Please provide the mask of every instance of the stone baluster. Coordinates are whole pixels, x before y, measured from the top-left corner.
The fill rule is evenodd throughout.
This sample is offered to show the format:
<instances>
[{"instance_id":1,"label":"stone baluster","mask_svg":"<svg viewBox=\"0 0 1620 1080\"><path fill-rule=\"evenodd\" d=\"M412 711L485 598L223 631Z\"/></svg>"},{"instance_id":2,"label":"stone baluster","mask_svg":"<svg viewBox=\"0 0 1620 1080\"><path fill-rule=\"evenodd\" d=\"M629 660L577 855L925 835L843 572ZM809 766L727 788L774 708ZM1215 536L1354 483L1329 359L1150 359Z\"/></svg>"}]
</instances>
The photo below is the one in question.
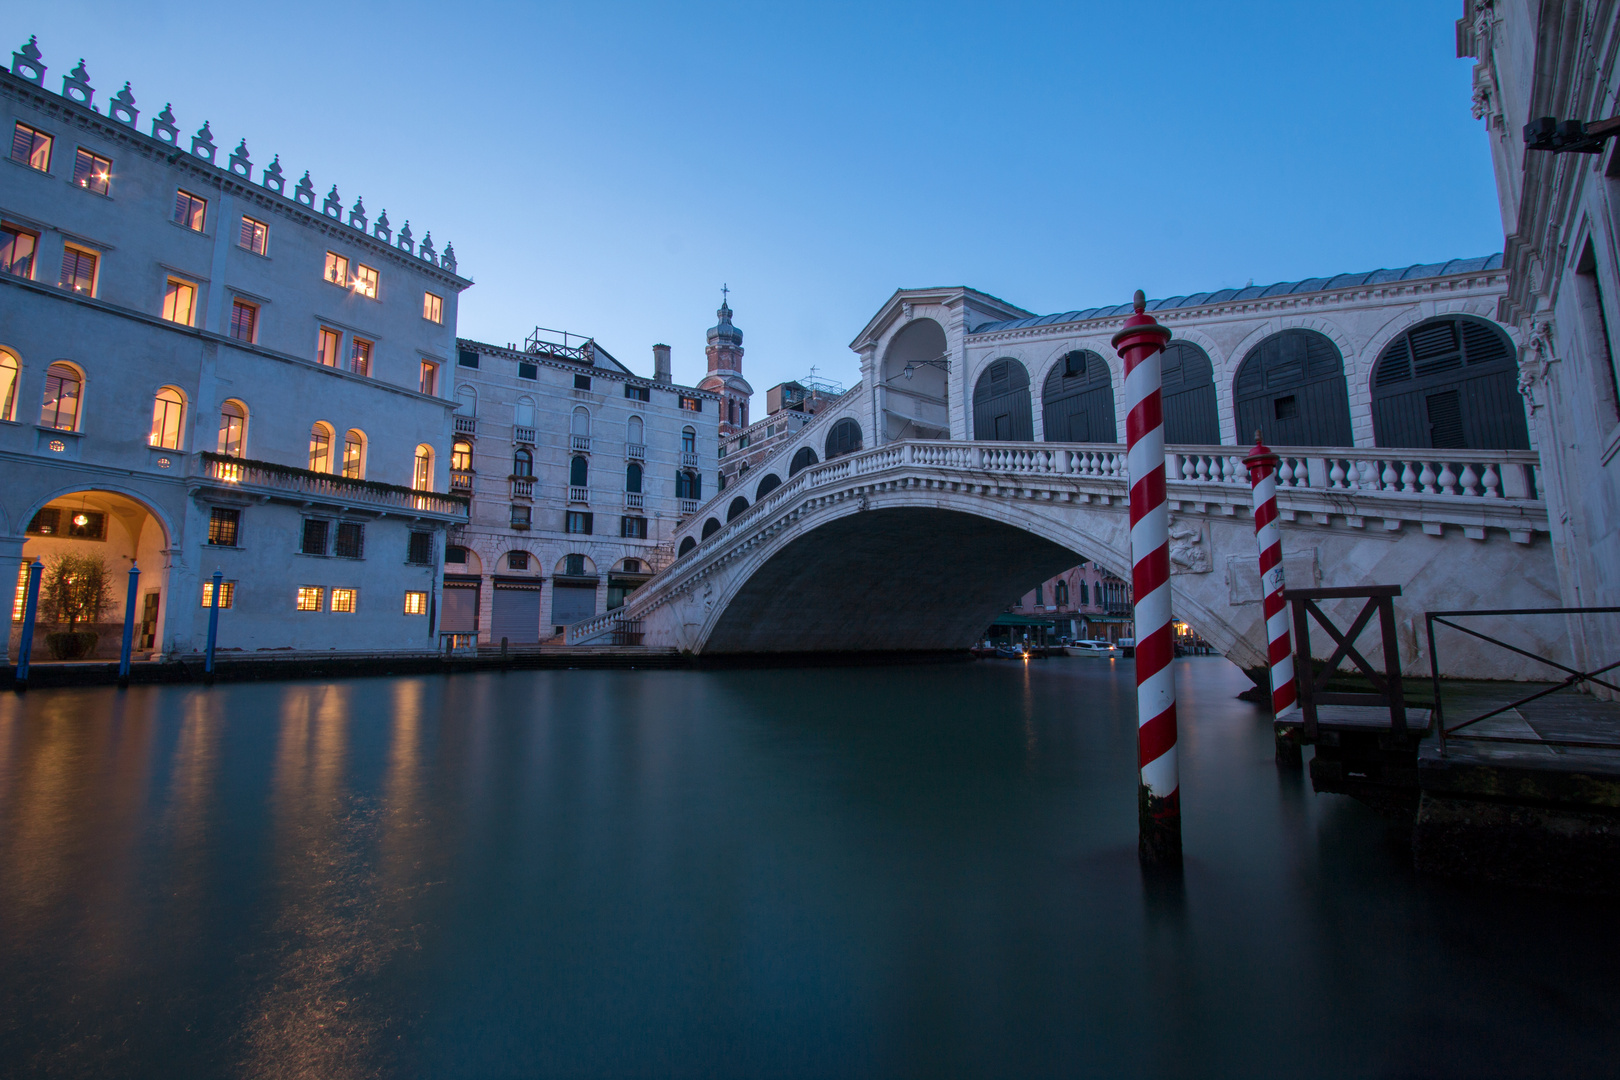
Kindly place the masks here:
<instances>
[{"instance_id":1,"label":"stone baluster","mask_svg":"<svg viewBox=\"0 0 1620 1080\"><path fill-rule=\"evenodd\" d=\"M1450 462L1441 461L1441 472L1438 478L1441 494L1453 495L1458 493L1456 487L1458 477L1451 467Z\"/></svg>"},{"instance_id":2,"label":"stone baluster","mask_svg":"<svg viewBox=\"0 0 1620 1080\"><path fill-rule=\"evenodd\" d=\"M1399 489L1405 493L1415 493L1419 490L1418 485L1419 476L1414 472L1411 460L1407 460L1403 463L1403 470L1401 476L1402 487Z\"/></svg>"},{"instance_id":3,"label":"stone baluster","mask_svg":"<svg viewBox=\"0 0 1620 1080\"><path fill-rule=\"evenodd\" d=\"M1339 458L1327 459L1330 464L1328 475L1328 488L1333 489L1348 489L1347 475L1345 470L1342 466Z\"/></svg>"},{"instance_id":4,"label":"stone baluster","mask_svg":"<svg viewBox=\"0 0 1620 1080\"><path fill-rule=\"evenodd\" d=\"M1480 492L1478 475L1471 463L1464 463L1463 471L1460 478L1462 493L1469 496L1477 496Z\"/></svg>"},{"instance_id":5,"label":"stone baluster","mask_svg":"<svg viewBox=\"0 0 1620 1080\"><path fill-rule=\"evenodd\" d=\"M1484 465L1483 480L1484 498L1501 498L1500 477L1493 463L1487 461Z\"/></svg>"},{"instance_id":6,"label":"stone baluster","mask_svg":"<svg viewBox=\"0 0 1620 1080\"><path fill-rule=\"evenodd\" d=\"M1393 459L1386 459L1383 464L1383 468L1381 476L1382 486L1384 490L1396 491L1401 490L1401 476L1396 472Z\"/></svg>"},{"instance_id":7,"label":"stone baluster","mask_svg":"<svg viewBox=\"0 0 1620 1080\"><path fill-rule=\"evenodd\" d=\"M1425 460L1421 463L1421 471L1418 477L1418 481L1422 494L1432 494L1436 493L1435 483L1436 475L1432 469L1429 461Z\"/></svg>"}]
</instances>

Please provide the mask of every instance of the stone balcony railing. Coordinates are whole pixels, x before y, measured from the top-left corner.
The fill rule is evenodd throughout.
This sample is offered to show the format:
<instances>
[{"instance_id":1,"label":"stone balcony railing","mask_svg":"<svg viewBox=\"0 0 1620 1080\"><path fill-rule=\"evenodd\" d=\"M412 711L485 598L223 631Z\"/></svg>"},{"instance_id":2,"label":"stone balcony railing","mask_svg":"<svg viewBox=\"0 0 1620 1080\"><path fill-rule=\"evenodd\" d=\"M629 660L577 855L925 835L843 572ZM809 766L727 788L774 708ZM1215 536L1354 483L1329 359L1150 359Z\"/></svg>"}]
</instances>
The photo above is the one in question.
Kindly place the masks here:
<instances>
[{"instance_id":1,"label":"stone balcony railing","mask_svg":"<svg viewBox=\"0 0 1620 1080\"><path fill-rule=\"evenodd\" d=\"M697 453L693 451L682 451L680 457L680 462L682 467L697 467L699 463Z\"/></svg>"},{"instance_id":2,"label":"stone balcony railing","mask_svg":"<svg viewBox=\"0 0 1620 1080\"><path fill-rule=\"evenodd\" d=\"M640 443L626 443L626 456L628 459L645 461L646 457L646 448L644 444Z\"/></svg>"},{"instance_id":3,"label":"stone balcony railing","mask_svg":"<svg viewBox=\"0 0 1620 1080\"><path fill-rule=\"evenodd\" d=\"M629 509L642 509L644 506L644 497L642 493L636 492L625 492L625 506Z\"/></svg>"},{"instance_id":4,"label":"stone balcony railing","mask_svg":"<svg viewBox=\"0 0 1620 1080\"><path fill-rule=\"evenodd\" d=\"M678 512L683 518L695 513L699 505L699 500L687 498L678 498Z\"/></svg>"},{"instance_id":5,"label":"stone balcony railing","mask_svg":"<svg viewBox=\"0 0 1620 1080\"><path fill-rule=\"evenodd\" d=\"M458 435L476 436L477 422L475 416L454 415L454 432Z\"/></svg>"},{"instance_id":6,"label":"stone balcony railing","mask_svg":"<svg viewBox=\"0 0 1620 1080\"><path fill-rule=\"evenodd\" d=\"M591 448L591 439L589 435L570 435L570 447L573 452L590 452Z\"/></svg>"},{"instance_id":7,"label":"stone balcony railing","mask_svg":"<svg viewBox=\"0 0 1620 1080\"><path fill-rule=\"evenodd\" d=\"M588 487L570 485L568 489L568 499L569 503L585 504L589 502L589 491Z\"/></svg>"},{"instance_id":8,"label":"stone balcony railing","mask_svg":"<svg viewBox=\"0 0 1620 1080\"><path fill-rule=\"evenodd\" d=\"M534 481L533 477L513 477L511 481L511 497L528 499L533 497Z\"/></svg>"},{"instance_id":9,"label":"stone balcony railing","mask_svg":"<svg viewBox=\"0 0 1620 1080\"><path fill-rule=\"evenodd\" d=\"M464 496L420 491L401 486L348 478L271 463L228 457L209 452L197 454L199 465L199 479L227 489L262 495L274 500L302 503L317 503L441 518L457 523L468 519L468 501Z\"/></svg>"},{"instance_id":10,"label":"stone balcony railing","mask_svg":"<svg viewBox=\"0 0 1620 1080\"><path fill-rule=\"evenodd\" d=\"M517 445L527 445L532 446L536 444L536 432L534 427L528 426L514 425L513 432L513 442Z\"/></svg>"},{"instance_id":11,"label":"stone balcony railing","mask_svg":"<svg viewBox=\"0 0 1620 1080\"><path fill-rule=\"evenodd\" d=\"M452 492L471 493L473 482L473 473L469 470L451 469L449 476L450 488Z\"/></svg>"}]
</instances>

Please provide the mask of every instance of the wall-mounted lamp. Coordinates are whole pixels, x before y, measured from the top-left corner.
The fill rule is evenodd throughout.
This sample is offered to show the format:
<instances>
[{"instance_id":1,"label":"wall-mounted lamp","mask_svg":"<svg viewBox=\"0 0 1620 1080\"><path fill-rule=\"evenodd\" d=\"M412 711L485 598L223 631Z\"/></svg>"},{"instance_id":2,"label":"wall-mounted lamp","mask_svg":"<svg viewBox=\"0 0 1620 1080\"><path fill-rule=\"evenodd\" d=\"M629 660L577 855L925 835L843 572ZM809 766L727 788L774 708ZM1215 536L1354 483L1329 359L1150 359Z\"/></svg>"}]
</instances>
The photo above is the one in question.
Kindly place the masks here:
<instances>
[{"instance_id":1,"label":"wall-mounted lamp","mask_svg":"<svg viewBox=\"0 0 1620 1080\"><path fill-rule=\"evenodd\" d=\"M892 381L897 378L911 379L918 368L925 366L937 367L948 374L950 370L950 361L947 356L919 361L909 361L900 373L885 380Z\"/></svg>"}]
</instances>

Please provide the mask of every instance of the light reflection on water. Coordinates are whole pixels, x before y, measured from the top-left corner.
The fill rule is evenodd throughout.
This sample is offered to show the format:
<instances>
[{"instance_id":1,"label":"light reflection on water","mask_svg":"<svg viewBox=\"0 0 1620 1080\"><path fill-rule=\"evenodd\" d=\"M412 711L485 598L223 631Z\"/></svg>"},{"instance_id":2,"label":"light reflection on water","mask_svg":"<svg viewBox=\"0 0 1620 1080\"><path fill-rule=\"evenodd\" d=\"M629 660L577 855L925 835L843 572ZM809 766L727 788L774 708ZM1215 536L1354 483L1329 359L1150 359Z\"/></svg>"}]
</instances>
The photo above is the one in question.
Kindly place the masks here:
<instances>
[{"instance_id":1,"label":"light reflection on water","mask_svg":"<svg viewBox=\"0 0 1620 1080\"><path fill-rule=\"evenodd\" d=\"M1521 1075L1608 1070L1620 1018L1614 906L1485 891L1414 880L1399 839L1353 802L1312 794L1303 776L1274 769L1267 725L1234 696L1244 678L1219 659L1178 662L1188 866L1184 879L1144 882L1135 863L1134 695L1129 664L1078 658L893 669L527 673L315 683L39 692L0 701L0 1072L106 1076L875 1075Z\"/></svg>"}]
</instances>

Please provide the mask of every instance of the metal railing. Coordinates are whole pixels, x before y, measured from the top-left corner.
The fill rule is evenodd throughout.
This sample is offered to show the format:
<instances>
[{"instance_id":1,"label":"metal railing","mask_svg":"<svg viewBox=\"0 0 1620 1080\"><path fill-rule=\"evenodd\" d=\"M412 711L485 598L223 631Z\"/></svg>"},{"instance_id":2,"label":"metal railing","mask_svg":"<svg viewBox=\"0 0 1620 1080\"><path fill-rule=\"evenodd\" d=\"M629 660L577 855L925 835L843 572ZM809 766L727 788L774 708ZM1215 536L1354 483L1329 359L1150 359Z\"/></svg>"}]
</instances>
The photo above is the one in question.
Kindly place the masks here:
<instances>
[{"instance_id":1,"label":"metal railing","mask_svg":"<svg viewBox=\"0 0 1620 1080\"><path fill-rule=\"evenodd\" d=\"M354 479L264 462L228 457L205 451L198 454L203 475L213 481L247 489L254 489L304 501L328 500L336 503L401 508L465 519L468 506L466 497L421 491L401 486Z\"/></svg>"},{"instance_id":2,"label":"metal railing","mask_svg":"<svg viewBox=\"0 0 1620 1080\"><path fill-rule=\"evenodd\" d=\"M1620 742L1594 740L1517 736L1463 732L1474 725L1548 696L1590 682L1620 694L1620 685L1600 677L1620 666L1620 659L1589 670L1580 670L1453 621L1463 617L1565 616L1607 614L1620 614L1620 607L1577 607L1573 608L1510 609L1434 611L1425 613L1439 746L1443 755L1448 740L1601 749L1620 749ZM1538 661L1565 674L1564 678L1545 688L1489 710L1448 728L1444 716L1441 692L1441 680L1435 629L1437 623L1510 652Z\"/></svg>"}]
</instances>

